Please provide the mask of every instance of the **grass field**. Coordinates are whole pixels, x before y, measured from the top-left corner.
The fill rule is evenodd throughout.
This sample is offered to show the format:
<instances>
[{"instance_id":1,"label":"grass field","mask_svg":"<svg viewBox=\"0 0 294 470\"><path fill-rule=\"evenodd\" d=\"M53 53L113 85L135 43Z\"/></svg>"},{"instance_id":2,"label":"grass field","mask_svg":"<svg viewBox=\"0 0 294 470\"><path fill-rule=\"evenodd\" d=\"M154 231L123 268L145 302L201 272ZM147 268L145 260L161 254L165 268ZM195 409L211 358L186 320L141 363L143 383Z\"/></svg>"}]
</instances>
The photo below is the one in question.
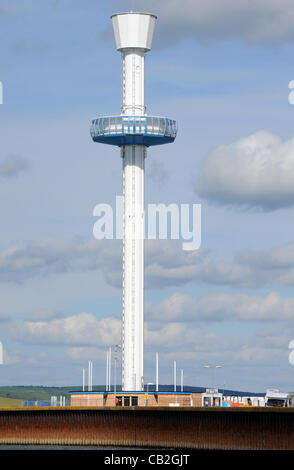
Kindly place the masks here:
<instances>
[{"instance_id":1,"label":"grass field","mask_svg":"<svg viewBox=\"0 0 294 470\"><path fill-rule=\"evenodd\" d=\"M0 408L18 407L21 407L22 405L22 401L21 399L9 398L0 396Z\"/></svg>"}]
</instances>

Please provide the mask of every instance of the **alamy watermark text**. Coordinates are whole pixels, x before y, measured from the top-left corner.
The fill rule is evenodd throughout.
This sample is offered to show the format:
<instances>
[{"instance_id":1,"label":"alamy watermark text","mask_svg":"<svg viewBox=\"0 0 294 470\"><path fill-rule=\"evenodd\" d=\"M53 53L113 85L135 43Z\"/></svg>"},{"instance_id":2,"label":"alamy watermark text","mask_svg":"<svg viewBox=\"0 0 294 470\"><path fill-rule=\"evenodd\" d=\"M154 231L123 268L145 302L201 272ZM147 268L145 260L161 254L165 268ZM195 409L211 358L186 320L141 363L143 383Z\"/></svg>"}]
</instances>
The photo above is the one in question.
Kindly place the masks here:
<instances>
[{"instance_id":1,"label":"alamy watermark text","mask_svg":"<svg viewBox=\"0 0 294 470\"><path fill-rule=\"evenodd\" d=\"M182 239L182 250L198 250L201 244L201 204L180 204L172 203L168 205L161 203L159 204L148 204L146 212L142 212L142 206L133 207L130 214L125 214L125 216L135 222L134 225L136 232L130 236L137 238L157 239ZM117 195L115 211L110 204L102 203L96 205L93 211L93 215L99 219L94 223L93 231L94 237L99 240L104 239L123 239L123 197ZM144 232L143 237L140 231L142 224L142 219L144 223ZM129 232L125 230L125 237L127 237Z\"/></svg>"}]
</instances>

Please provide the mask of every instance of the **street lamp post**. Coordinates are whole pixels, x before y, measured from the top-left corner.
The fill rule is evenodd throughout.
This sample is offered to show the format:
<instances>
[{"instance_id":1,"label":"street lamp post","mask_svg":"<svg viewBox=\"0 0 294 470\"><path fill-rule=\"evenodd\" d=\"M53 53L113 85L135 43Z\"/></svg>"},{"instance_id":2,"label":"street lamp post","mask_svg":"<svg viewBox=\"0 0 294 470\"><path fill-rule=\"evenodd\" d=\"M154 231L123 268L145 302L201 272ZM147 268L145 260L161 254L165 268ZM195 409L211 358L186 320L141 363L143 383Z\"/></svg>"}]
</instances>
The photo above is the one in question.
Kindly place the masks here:
<instances>
[{"instance_id":1,"label":"street lamp post","mask_svg":"<svg viewBox=\"0 0 294 470\"><path fill-rule=\"evenodd\" d=\"M148 382L147 385L147 395L146 404L148 407L148 389L149 385L153 385L153 383L152 382Z\"/></svg>"},{"instance_id":2,"label":"street lamp post","mask_svg":"<svg viewBox=\"0 0 294 470\"><path fill-rule=\"evenodd\" d=\"M116 407L116 381L117 363L118 349L121 349L121 345L117 344L116 344L114 348L114 363L115 361L114 370L114 404Z\"/></svg>"},{"instance_id":3,"label":"street lamp post","mask_svg":"<svg viewBox=\"0 0 294 470\"><path fill-rule=\"evenodd\" d=\"M220 365L205 365L202 367L211 369L211 388L214 389L214 373L215 369L223 367Z\"/></svg>"}]
</instances>

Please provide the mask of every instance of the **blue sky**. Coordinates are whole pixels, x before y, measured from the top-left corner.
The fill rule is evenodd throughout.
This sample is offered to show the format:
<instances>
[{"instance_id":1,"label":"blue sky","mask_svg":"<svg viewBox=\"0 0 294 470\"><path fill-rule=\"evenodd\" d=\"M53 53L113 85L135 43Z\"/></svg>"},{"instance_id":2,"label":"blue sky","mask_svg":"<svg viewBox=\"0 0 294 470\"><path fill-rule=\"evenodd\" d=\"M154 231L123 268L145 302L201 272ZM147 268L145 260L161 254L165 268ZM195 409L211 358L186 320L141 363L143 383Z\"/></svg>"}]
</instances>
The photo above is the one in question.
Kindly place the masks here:
<instances>
[{"instance_id":1,"label":"blue sky","mask_svg":"<svg viewBox=\"0 0 294 470\"><path fill-rule=\"evenodd\" d=\"M22 0L0 1L0 79L3 83L4 101L0 108L1 151L0 156L0 329L5 361L0 370L0 384L77 385L82 382L82 368L93 360L93 383L105 382L106 349L120 341L120 258L121 242L117 240L96 241L93 237L93 207L100 202L114 204L116 195L121 195L121 163L118 149L92 143L89 133L91 119L98 115L119 113L121 102L121 58L115 48L110 15L130 9L158 14L152 49L146 56L146 95L147 113L172 117L178 120L178 135L174 144L149 149L146 164L146 203L200 203L202 207L202 246L197 252L183 252L181 244L174 240L146 242L145 382L155 381L155 351L159 352L161 383L173 383L173 360L177 361L178 370L184 369L185 384L210 386L210 376L204 364L222 364L215 377L216 386L261 392L272 386L293 391L293 367L289 362L289 343L294 337L294 251L293 236L294 176L293 107L288 100L288 84L293 78L294 9L289 0L278 2L259 0L254 8L244 1L210 0L203 4L186 0L139 1Z\"/></svg>"}]
</instances>

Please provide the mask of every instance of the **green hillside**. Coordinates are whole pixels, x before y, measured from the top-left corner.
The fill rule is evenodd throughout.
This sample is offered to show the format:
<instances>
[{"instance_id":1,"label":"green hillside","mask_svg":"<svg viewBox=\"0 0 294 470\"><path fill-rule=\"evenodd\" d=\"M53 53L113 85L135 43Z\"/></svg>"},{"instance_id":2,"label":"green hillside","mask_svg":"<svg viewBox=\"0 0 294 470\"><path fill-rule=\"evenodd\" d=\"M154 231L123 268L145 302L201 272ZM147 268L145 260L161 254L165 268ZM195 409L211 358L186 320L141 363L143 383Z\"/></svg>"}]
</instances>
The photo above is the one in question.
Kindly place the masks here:
<instances>
[{"instance_id":1,"label":"green hillside","mask_svg":"<svg viewBox=\"0 0 294 470\"><path fill-rule=\"evenodd\" d=\"M0 397L13 399L24 400L22 401L29 400L50 401L51 396L57 396L58 398L62 395L69 399L70 398L69 391L76 389L76 387L54 387L32 386L0 386Z\"/></svg>"},{"instance_id":2,"label":"green hillside","mask_svg":"<svg viewBox=\"0 0 294 470\"><path fill-rule=\"evenodd\" d=\"M22 399L8 398L0 396L0 408L20 407L21 407L23 403Z\"/></svg>"},{"instance_id":3,"label":"green hillside","mask_svg":"<svg viewBox=\"0 0 294 470\"><path fill-rule=\"evenodd\" d=\"M40 401L50 401L52 396L56 396L59 401L59 396L65 396L66 402L69 403L70 399L69 391L76 391L81 390L81 387L59 387L37 386L0 386L0 399L11 399L23 401L29 400ZM106 388L102 386L96 386L92 389L96 391L101 391Z\"/></svg>"}]
</instances>

